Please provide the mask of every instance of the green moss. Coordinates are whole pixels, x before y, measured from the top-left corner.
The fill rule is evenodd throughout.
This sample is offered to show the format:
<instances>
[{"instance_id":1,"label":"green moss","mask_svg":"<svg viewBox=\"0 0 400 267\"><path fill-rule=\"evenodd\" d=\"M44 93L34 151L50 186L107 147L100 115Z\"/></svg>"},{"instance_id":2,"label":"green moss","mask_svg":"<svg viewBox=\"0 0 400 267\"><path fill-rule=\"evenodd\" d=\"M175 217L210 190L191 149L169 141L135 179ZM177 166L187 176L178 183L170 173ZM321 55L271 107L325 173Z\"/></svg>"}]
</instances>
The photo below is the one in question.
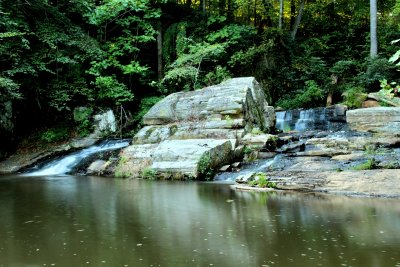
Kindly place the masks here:
<instances>
[{"instance_id":1,"label":"green moss","mask_svg":"<svg viewBox=\"0 0 400 267\"><path fill-rule=\"evenodd\" d=\"M268 188L276 188L277 186L275 182L271 182L270 180L265 173L256 173L253 178L255 179L250 181L247 184L253 187Z\"/></svg>"},{"instance_id":2,"label":"green moss","mask_svg":"<svg viewBox=\"0 0 400 267\"><path fill-rule=\"evenodd\" d=\"M357 165L352 168L352 170L368 170L375 169L376 167L376 163L374 159L372 158L373 159L369 159L365 162Z\"/></svg>"},{"instance_id":3,"label":"green moss","mask_svg":"<svg viewBox=\"0 0 400 267\"><path fill-rule=\"evenodd\" d=\"M215 173L215 171L211 166L211 156L209 152L206 152L200 159L198 164L198 168L199 178L201 179L208 180L212 180Z\"/></svg>"},{"instance_id":4,"label":"green moss","mask_svg":"<svg viewBox=\"0 0 400 267\"><path fill-rule=\"evenodd\" d=\"M149 168L146 168L141 171L140 176L145 179L156 180L158 177L157 178L158 172L153 169Z\"/></svg>"}]
</instances>

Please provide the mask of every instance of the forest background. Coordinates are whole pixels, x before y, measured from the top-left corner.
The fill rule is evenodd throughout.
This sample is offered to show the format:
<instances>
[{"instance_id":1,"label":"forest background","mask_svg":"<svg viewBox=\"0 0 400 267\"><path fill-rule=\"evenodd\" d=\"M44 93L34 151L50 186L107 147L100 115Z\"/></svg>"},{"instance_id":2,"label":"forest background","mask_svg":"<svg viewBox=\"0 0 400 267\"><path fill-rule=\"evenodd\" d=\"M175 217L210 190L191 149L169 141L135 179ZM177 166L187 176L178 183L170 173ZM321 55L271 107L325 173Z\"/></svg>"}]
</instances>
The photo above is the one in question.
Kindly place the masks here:
<instances>
[{"instance_id":1,"label":"forest background","mask_svg":"<svg viewBox=\"0 0 400 267\"><path fill-rule=\"evenodd\" d=\"M359 106L365 93L379 90L382 82L390 83L399 81L397 66L388 60L400 49L395 41L399 39L400 0L268 0L40 0L0 0L0 159L6 156L23 140L38 140L44 143L58 142L74 136L87 134L91 129L90 117L93 113L110 108L117 114L122 134L130 137L140 125L141 118L149 108L163 97L172 92L199 89L231 77L254 76L265 87L269 104L285 108L307 108L343 102L351 107ZM86 107L80 114L75 111L82 106ZM377 20L377 35L373 30Z\"/></svg>"}]
</instances>

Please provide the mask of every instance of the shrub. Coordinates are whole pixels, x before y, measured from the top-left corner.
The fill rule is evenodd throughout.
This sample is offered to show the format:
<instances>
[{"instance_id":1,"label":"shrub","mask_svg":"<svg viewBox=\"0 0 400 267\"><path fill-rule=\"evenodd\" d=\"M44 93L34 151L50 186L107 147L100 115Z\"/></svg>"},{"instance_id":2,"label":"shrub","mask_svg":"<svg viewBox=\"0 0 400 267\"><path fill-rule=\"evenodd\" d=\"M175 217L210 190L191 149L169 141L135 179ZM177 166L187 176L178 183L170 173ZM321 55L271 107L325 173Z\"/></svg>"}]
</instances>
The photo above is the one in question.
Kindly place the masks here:
<instances>
[{"instance_id":1,"label":"shrub","mask_svg":"<svg viewBox=\"0 0 400 267\"><path fill-rule=\"evenodd\" d=\"M140 176L145 179L149 179L153 180L157 179L157 174L159 173L153 169L149 168L145 168L141 171L141 175Z\"/></svg>"},{"instance_id":2,"label":"shrub","mask_svg":"<svg viewBox=\"0 0 400 267\"><path fill-rule=\"evenodd\" d=\"M56 126L58 127L51 128L45 131L40 134L40 140L46 142L46 143L50 143L64 141L68 139L70 135L69 129L67 127L63 126Z\"/></svg>"},{"instance_id":3,"label":"shrub","mask_svg":"<svg viewBox=\"0 0 400 267\"><path fill-rule=\"evenodd\" d=\"M299 92L294 96L287 96L279 100L276 105L281 107L285 109L304 108L308 108L320 106L323 102L323 96L324 98L323 92L319 85L313 80L310 80L305 82L305 89L303 92Z\"/></svg>"},{"instance_id":4,"label":"shrub","mask_svg":"<svg viewBox=\"0 0 400 267\"><path fill-rule=\"evenodd\" d=\"M364 88L358 86L348 85L346 88L345 92L342 94L344 98L344 102L342 102L350 108L360 108L362 105L363 101L365 101L367 97L367 95L364 90Z\"/></svg>"}]
</instances>

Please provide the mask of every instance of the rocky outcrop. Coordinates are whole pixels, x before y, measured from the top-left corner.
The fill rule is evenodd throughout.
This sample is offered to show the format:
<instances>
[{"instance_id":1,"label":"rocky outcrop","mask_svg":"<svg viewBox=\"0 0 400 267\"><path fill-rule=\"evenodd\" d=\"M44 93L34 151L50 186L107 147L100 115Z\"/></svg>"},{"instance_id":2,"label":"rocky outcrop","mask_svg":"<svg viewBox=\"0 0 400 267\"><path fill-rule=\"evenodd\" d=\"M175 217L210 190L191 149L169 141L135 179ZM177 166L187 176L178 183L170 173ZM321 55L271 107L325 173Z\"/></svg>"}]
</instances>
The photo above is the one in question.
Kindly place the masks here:
<instances>
[{"instance_id":1,"label":"rocky outcrop","mask_svg":"<svg viewBox=\"0 0 400 267\"><path fill-rule=\"evenodd\" d=\"M123 150L121 154L121 159L116 171L117 176L137 177L142 176L144 171L151 170L167 178L185 178L194 179L207 176L211 169L217 169L231 160L238 151L243 151L243 147L237 147L245 135L253 129L268 131L274 128L275 122L275 115L273 107L268 106L263 90L253 77L231 79L218 85L207 87L201 90L175 93L168 96L152 107L143 119L145 126L133 137L133 145Z\"/></svg>"},{"instance_id":2,"label":"rocky outcrop","mask_svg":"<svg viewBox=\"0 0 400 267\"><path fill-rule=\"evenodd\" d=\"M379 102L383 103L390 106L396 107L400 107L400 98L398 97L394 97L389 95L391 94L385 94L381 93L382 89L380 92L374 93L369 93L366 101L376 101L378 104L379 106Z\"/></svg>"},{"instance_id":3,"label":"rocky outcrop","mask_svg":"<svg viewBox=\"0 0 400 267\"><path fill-rule=\"evenodd\" d=\"M351 130L359 131L381 133L385 133L396 134L400 133L400 107L375 107L371 108L351 110L347 112L347 122Z\"/></svg>"}]
</instances>

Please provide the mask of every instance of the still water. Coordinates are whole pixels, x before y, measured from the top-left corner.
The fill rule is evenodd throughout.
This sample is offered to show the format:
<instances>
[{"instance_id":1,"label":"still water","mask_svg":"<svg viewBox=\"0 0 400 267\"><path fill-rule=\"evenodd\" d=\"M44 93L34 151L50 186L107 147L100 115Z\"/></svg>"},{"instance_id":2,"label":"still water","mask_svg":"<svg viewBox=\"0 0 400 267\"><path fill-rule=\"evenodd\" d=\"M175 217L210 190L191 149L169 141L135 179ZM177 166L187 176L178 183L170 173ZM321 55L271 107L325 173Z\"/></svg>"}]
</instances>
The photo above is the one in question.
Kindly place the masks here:
<instances>
[{"instance_id":1,"label":"still water","mask_svg":"<svg viewBox=\"0 0 400 267\"><path fill-rule=\"evenodd\" d=\"M162 182L114 179L94 177L18 177L2 176L0 180L0 266L150 266L371 266L400 266L400 201L393 199L378 199L356 198L308 194L235 192L226 184L185 182Z\"/></svg>"}]
</instances>

